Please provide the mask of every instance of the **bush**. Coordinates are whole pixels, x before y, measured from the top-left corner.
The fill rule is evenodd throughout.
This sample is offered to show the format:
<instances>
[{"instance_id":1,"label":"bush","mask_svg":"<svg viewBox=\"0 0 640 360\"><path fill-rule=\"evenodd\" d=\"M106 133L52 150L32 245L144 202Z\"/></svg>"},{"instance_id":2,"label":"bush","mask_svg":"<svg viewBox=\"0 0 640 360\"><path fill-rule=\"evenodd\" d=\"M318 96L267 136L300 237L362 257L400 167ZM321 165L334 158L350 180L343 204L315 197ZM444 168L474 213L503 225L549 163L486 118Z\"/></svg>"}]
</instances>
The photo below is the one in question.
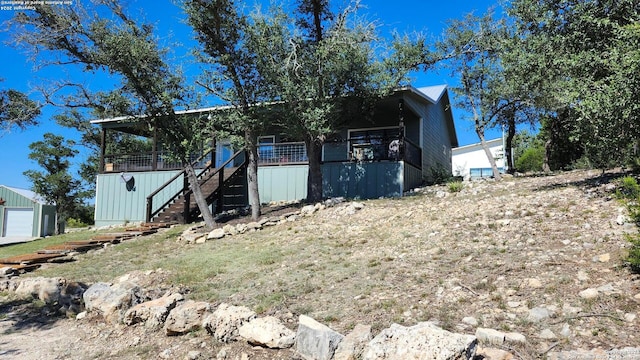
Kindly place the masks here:
<instances>
[{"instance_id":1,"label":"bush","mask_svg":"<svg viewBox=\"0 0 640 360\"><path fill-rule=\"evenodd\" d=\"M579 170L580 169L585 170L589 170L594 168L594 167L591 160L585 155L584 155L571 164L571 169Z\"/></svg>"},{"instance_id":2,"label":"bush","mask_svg":"<svg viewBox=\"0 0 640 360\"><path fill-rule=\"evenodd\" d=\"M627 235L627 240L631 243L631 247L628 252L626 259L625 259L632 271L637 272L635 273L640 273L640 235L634 234L636 235Z\"/></svg>"},{"instance_id":3,"label":"bush","mask_svg":"<svg viewBox=\"0 0 640 360\"><path fill-rule=\"evenodd\" d=\"M90 225L83 222L80 220L73 218L68 218L66 222L67 227L72 228L81 228L89 226Z\"/></svg>"},{"instance_id":4,"label":"bush","mask_svg":"<svg viewBox=\"0 0 640 360\"><path fill-rule=\"evenodd\" d=\"M640 197L640 186L635 178L631 176L626 176L620 180L620 187L617 191L616 194L618 198L623 199L635 201Z\"/></svg>"},{"instance_id":5,"label":"bush","mask_svg":"<svg viewBox=\"0 0 640 360\"><path fill-rule=\"evenodd\" d=\"M434 184L442 184L446 182L450 179L452 178L452 173L445 168L442 164L438 163L434 166L430 166L431 179L431 183Z\"/></svg>"},{"instance_id":6,"label":"bush","mask_svg":"<svg viewBox=\"0 0 640 360\"><path fill-rule=\"evenodd\" d=\"M544 148L540 147L533 147L525 150L522 154L516 161L515 165L517 170L521 172L535 172L542 171L543 167L545 152Z\"/></svg>"},{"instance_id":7,"label":"bush","mask_svg":"<svg viewBox=\"0 0 640 360\"><path fill-rule=\"evenodd\" d=\"M449 192L454 193L459 192L462 190L464 186L463 182L459 181L452 181L447 184Z\"/></svg>"},{"instance_id":8,"label":"bush","mask_svg":"<svg viewBox=\"0 0 640 360\"><path fill-rule=\"evenodd\" d=\"M616 192L617 197L625 202L628 210L629 215L637 226L640 224L640 186L635 178L631 176L626 176L620 180L619 188ZM625 238L630 242L631 246L625 260L632 270L632 271L640 273L640 235L637 234L633 235L629 235Z\"/></svg>"}]
</instances>

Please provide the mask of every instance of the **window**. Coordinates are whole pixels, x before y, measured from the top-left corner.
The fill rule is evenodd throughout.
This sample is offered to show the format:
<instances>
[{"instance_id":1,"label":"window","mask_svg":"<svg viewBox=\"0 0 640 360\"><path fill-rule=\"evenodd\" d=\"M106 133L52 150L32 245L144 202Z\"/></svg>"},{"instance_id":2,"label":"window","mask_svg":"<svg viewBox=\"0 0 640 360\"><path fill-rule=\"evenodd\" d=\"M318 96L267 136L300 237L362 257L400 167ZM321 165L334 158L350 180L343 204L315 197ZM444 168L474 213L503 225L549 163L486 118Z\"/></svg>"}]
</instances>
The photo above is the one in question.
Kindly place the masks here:
<instances>
[{"instance_id":1,"label":"window","mask_svg":"<svg viewBox=\"0 0 640 360\"><path fill-rule=\"evenodd\" d=\"M274 153L275 135L270 135L268 136L262 136L258 137L258 154L259 158L263 161L268 162L274 157Z\"/></svg>"}]
</instances>

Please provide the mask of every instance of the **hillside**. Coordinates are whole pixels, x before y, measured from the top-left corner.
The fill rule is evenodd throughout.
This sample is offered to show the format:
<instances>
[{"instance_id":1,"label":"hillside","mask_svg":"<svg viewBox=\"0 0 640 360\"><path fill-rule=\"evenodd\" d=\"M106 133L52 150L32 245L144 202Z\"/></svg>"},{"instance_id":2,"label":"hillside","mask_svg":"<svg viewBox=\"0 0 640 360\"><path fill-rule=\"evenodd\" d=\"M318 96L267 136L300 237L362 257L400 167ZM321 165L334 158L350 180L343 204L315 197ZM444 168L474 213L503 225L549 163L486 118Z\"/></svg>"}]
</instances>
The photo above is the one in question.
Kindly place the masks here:
<instances>
[{"instance_id":1,"label":"hillside","mask_svg":"<svg viewBox=\"0 0 640 360\"><path fill-rule=\"evenodd\" d=\"M394 323L412 325L421 321L432 321L452 332L474 334L478 327L522 334L528 339L526 345L508 349L523 358L536 358L550 351L638 346L640 330L640 278L621 265L627 244L623 233L636 231L634 224L624 224L624 207L613 198L619 173L601 177L599 172L577 171L551 176L508 179L501 182L481 181L466 184L460 192L449 192L446 186L425 187L403 198L363 201L364 207L357 211L340 205L321 210L311 215L260 230L195 244L176 241L180 228L82 255L74 263L50 265L28 276L57 276L86 282L107 281L134 271L149 287L183 289L189 298L247 306L262 314L271 314L294 326L298 315L306 314L345 335L357 324L372 325L374 334ZM240 344L226 345L214 343L202 332L178 338L146 333L140 327L109 327L97 319L81 320L45 317L28 304L13 300L8 294L0 306L17 319L24 318L26 326L9 325L3 320L1 351L15 345L17 358L90 358L150 358L171 348L183 358L195 350L204 358L214 356L224 349L230 360L237 354L248 354L250 358L292 358L289 351L268 352Z\"/></svg>"}]
</instances>

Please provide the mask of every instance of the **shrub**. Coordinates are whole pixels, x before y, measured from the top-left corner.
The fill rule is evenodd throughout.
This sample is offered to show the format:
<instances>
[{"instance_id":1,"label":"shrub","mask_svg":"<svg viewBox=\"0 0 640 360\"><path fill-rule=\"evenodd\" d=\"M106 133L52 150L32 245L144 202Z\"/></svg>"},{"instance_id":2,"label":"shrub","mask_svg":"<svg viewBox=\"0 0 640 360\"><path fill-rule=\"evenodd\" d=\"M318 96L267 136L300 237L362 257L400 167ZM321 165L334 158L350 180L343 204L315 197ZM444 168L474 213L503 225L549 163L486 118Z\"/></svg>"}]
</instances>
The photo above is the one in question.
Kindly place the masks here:
<instances>
[{"instance_id":1,"label":"shrub","mask_svg":"<svg viewBox=\"0 0 640 360\"><path fill-rule=\"evenodd\" d=\"M450 171L447 171L447 170L442 164L438 163L434 166L430 166L431 179L431 183L436 184L442 184L446 182L447 182L447 180L451 179L452 175Z\"/></svg>"},{"instance_id":2,"label":"shrub","mask_svg":"<svg viewBox=\"0 0 640 360\"><path fill-rule=\"evenodd\" d=\"M543 167L544 159L544 148L540 147L534 147L526 149L523 153L516 161L515 165L517 170L521 172L533 172L542 171Z\"/></svg>"},{"instance_id":3,"label":"shrub","mask_svg":"<svg viewBox=\"0 0 640 360\"><path fill-rule=\"evenodd\" d=\"M576 169L589 170L594 168L594 167L590 159L585 155L584 155L572 163L570 168L572 169Z\"/></svg>"},{"instance_id":4,"label":"shrub","mask_svg":"<svg viewBox=\"0 0 640 360\"><path fill-rule=\"evenodd\" d=\"M635 178L631 176L626 176L620 180L620 186L616 193L619 199L636 200L640 197L640 186Z\"/></svg>"},{"instance_id":5,"label":"shrub","mask_svg":"<svg viewBox=\"0 0 640 360\"><path fill-rule=\"evenodd\" d=\"M73 218L68 218L66 222L66 226L70 228L80 228L89 226L90 225L83 222L80 220Z\"/></svg>"},{"instance_id":6,"label":"shrub","mask_svg":"<svg viewBox=\"0 0 640 360\"><path fill-rule=\"evenodd\" d=\"M459 181L452 181L447 184L449 192L454 193L459 192L462 190L464 186L463 182Z\"/></svg>"},{"instance_id":7,"label":"shrub","mask_svg":"<svg viewBox=\"0 0 640 360\"><path fill-rule=\"evenodd\" d=\"M628 252L626 259L625 259L632 271L637 272L635 273L640 273L640 235L634 234L636 235L628 235L627 240L632 244Z\"/></svg>"},{"instance_id":8,"label":"shrub","mask_svg":"<svg viewBox=\"0 0 640 360\"><path fill-rule=\"evenodd\" d=\"M626 176L621 179L619 189L615 192L618 198L626 202L629 215L636 225L640 224L640 186L635 178L631 176ZM640 273L640 235L636 234L634 235L629 235L625 238L630 242L631 246L625 259L632 271Z\"/></svg>"}]
</instances>

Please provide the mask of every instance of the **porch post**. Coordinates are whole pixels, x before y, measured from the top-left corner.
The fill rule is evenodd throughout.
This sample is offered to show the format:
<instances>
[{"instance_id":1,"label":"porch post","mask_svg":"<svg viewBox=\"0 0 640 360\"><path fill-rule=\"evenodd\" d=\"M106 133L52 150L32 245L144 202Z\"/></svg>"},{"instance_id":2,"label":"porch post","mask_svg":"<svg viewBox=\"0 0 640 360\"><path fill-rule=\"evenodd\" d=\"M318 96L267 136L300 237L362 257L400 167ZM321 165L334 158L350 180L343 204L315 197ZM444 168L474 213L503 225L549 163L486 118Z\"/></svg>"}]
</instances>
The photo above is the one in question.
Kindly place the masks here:
<instances>
[{"instance_id":1,"label":"porch post","mask_svg":"<svg viewBox=\"0 0 640 360\"><path fill-rule=\"evenodd\" d=\"M106 129L103 127L101 131L101 135L100 156L100 165L99 163L100 169L100 173L104 173L105 171L105 162L106 142Z\"/></svg>"},{"instance_id":2,"label":"porch post","mask_svg":"<svg viewBox=\"0 0 640 360\"><path fill-rule=\"evenodd\" d=\"M398 152L399 150L399 158L404 159L405 152L404 139L404 99L400 98L398 101L398 118L399 122L398 124L399 130L398 128L399 134L398 132L399 147Z\"/></svg>"},{"instance_id":3,"label":"porch post","mask_svg":"<svg viewBox=\"0 0 640 360\"><path fill-rule=\"evenodd\" d=\"M157 128L157 127L154 120L154 122L152 148L152 170L157 170L158 160L158 151L157 153L158 146L157 141L158 143Z\"/></svg>"}]
</instances>

